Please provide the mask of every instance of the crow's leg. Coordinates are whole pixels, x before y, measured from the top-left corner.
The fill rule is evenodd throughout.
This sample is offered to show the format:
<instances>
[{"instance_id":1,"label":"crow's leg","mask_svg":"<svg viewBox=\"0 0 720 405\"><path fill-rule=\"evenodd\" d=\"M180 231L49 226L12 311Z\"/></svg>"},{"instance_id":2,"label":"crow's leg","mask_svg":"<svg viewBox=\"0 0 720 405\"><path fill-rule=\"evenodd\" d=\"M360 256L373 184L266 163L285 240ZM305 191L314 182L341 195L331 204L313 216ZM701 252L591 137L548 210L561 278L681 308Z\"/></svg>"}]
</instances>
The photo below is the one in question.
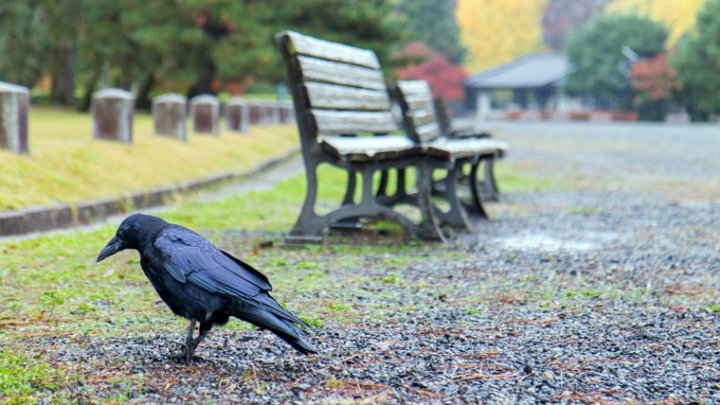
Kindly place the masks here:
<instances>
[{"instance_id":1,"label":"crow's leg","mask_svg":"<svg viewBox=\"0 0 720 405\"><path fill-rule=\"evenodd\" d=\"M212 328L212 323L208 322L201 322L200 324L198 337L193 341L193 352L195 349L202 341Z\"/></svg>"},{"instance_id":2,"label":"crow's leg","mask_svg":"<svg viewBox=\"0 0 720 405\"><path fill-rule=\"evenodd\" d=\"M196 321L191 319L189 325L184 349L183 353L185 356L186 363L189 364L191 363L195 347L193 336Z\"/></svg>"}]
</instances>

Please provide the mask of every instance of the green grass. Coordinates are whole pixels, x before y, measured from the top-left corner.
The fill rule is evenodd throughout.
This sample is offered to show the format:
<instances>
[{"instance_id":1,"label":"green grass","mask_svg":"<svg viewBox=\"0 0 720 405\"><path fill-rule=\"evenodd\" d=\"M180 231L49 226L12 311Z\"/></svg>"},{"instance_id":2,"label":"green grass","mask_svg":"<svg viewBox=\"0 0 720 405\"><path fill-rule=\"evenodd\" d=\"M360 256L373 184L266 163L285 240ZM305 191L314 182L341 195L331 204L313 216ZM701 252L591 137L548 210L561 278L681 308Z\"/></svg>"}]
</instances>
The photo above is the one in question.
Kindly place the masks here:
<instances>
[{"instance_id":1,"label":"green grass","mask_svg":"<svg viewBox=\"0 0 720 405\"><path fill-rule=\"evenodd\" d=\"M139 113L134 116L133 145L123 145L112 142L91 140L91 115L45 107L32 108L29 118L30 155L20 156L0 150L0 159L3 169L0 173L0 210L15 209L29 206L58 203L75 203L94 198L119 196L129 191L201 178L217 172L248 169L271 156L279 156L298 144L299 139L295 125L254 127L246 134L224 132L218 137L191 133L187 143L153 135L151 115Z\"/></svg>"},{"instance_id":2,"label":"green grass","mask_svg":"<svg viewBox=\"0 0 720 405\"><path fill-rule=\"evenodd\" d=\"M33 402L30 395L37 390L47 389L48 390L56 388L54 381L61 372L58 370L54 370L45 363L19 354L15 354L5 350L0 350L0 400L7 397L7 402L12 403L20 403Z\"/></svg>"}]
</instances>

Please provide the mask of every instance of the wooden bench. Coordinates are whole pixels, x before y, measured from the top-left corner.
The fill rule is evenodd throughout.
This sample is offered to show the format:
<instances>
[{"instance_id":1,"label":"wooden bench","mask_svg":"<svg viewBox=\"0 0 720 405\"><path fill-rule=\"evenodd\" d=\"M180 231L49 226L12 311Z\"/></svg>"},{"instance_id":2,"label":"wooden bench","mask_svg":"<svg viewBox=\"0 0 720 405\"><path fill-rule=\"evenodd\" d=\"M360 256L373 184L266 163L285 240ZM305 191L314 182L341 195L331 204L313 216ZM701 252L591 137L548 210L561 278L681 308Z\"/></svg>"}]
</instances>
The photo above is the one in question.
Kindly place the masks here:
<instances>
[{"instance_id":1,"label":"wooden bench","mask_svg":"<svg viewBox=\"0 0 720 405\"><path fill-rule=\"evenodd\" d=\"M393 117L390 100L377 57L372 51L357 48L287 31L275 36L287 70L288 88L291 92L299 131L307 184L306 196L297 222L286 237L287 242L305 242L322 240L323 231L331 225L362 218L377 218L393 220L405 227L413 234L422 238L444 240L444 236L434 215L431 203L431 174L434 169L452 167L453 162L424 154L422 148L404 135L385 135L400 130ZM414 221L376 198L372 176L377 172L392 170L404 170L413 167L417 172L416 190L410 193L400 192L406 201L418 207L422 218L420 222ZM325 215L318 215L315 210L318 188L317 167L324 163L346 170L348 174L348 191L338 208ZM357 173L361 176L361 201L353 200Z\"/></svg>"},{"instance_id":2,"label":"wooden bench","mask_svg":"<svg viewBox=\"0 0 720 405\"><path fill-rule=\"evenodd\" d=\"M452 138L489 138L492 136L488 131L477 130L473 128L455 128L452 123L448 109L445 104L444 100L440 97L434 97L434 108L441 133L445 136ZM498 201L500 193L494 172L494 166L496 161L504 157L508 146L503 143L493 158L483 159L484 166L482 179L473 179L478 182L481 197L483 201ZM463 183L470 182L469 175L466 179L462 179Z\"/></svg>"},{"instance_id":3,"label":"wooden bench","mask_svg":"<svg viewBox=\"0 0 720 405\"><path fill-rule=\"evenodd\" d=\"M421 146L426 154L447 159L452 158L455 162L454 167L443 180L433 181L433 192L437 195L442 195L451 200L449 212L434 212L442 221L458 226L469 227L466 210L487 219L487 215L482 204L483 196L482 186L485 181L477 181L480 165L485 164L485 179L493 179L492 164L495 158L508 147L505 143L486 136L456 138L451 136L447 128L447 123L443 123L436 111L437 106L428 83L424 81L400 81L390 90L401 108L403 125L406 132L415 142ZM462 187L466 189L470 201L459 201Z\"/></svg>"},{"instance_id":4,"label":"wooden bench","mask_svg":"<svg viewBox=\"0 0 720 405\"><path fill-rule=\"evenodd\" d=\"M457 192L465 161L477 170L477 159L496 153L498 145L474 140L450 140L441 137L433 116L418 116L423 125L411 128L405 122L404 135L392 134L403 130L393 117L392 105L376 55L371 51L319 39L290 31L277 34L276 39L287 69L289 89L292 95L299 129L307 182L307 194L298 220L285 240L292 241L320 241L324 229L331 226L358 224L357 219L370 217L391 219L406 227L412 233L423 238L444 239L437 217L449 224L469 228L466 214ZM324 162L348 171L347 191L340 207L326 215L318 215L315 211L317 195L317 167ZM446 212L432 206L433 174L437 169L446 174L434 193L449 204L450 209ZM419 207L422 220L416 223L393 208L400 204L409 204ZM393 195L388 194L387 174L392 171L398 175ZM405 173L410 167L416 171L414 189L408 190ZM360 202L354 200L357 174L361 175L362 181ZM373 182L373 175L378 172L384 173L376 192ZM478 199L474 206L483 207ZM436 125L432 131L427 124Z\"/></svg>"}]
</instances>

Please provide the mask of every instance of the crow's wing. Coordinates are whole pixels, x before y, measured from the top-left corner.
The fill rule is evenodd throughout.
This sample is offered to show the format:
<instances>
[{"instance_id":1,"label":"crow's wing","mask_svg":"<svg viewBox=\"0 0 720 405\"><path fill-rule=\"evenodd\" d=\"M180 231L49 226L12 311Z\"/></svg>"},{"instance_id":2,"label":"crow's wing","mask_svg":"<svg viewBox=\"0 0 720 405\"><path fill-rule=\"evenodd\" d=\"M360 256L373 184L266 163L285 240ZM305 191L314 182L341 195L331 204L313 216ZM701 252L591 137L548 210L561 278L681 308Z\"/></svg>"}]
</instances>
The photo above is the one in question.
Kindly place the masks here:
<instances>
[{"instance_id":1,"label":"crow's wing","mask_svg":"<svg viewBox=\"0 0 720 405\"><path fill-rule=\"evenodd\" d=\"M222 251L202 236L186 228L174 225L167 228L156 238L154 245L162 254L163 258L154 258L153 265L163 268L175 279L184 283L189 282L211 292L251 299L264 303L266 293L272 290L272 286L264 275L249 265Z\"/></svg>"}]
</instances>

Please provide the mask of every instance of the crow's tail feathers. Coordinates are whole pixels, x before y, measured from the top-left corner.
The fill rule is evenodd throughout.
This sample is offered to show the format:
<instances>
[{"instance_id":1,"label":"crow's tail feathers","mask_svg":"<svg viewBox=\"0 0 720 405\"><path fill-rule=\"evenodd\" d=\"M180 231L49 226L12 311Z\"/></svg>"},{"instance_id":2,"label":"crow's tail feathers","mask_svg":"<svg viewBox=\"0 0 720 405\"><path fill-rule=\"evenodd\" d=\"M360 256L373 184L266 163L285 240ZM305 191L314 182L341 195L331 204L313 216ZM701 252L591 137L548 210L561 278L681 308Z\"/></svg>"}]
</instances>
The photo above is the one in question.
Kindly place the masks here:
<instances>
[{"instance_id":1,"label":"crow's tail feathers","mask_svg":"<svg viewBox=\"0 0 720 405\"><path fill-rule=\"evenodd\" d=\"M304 325L306 324L281 307L276 302L277 308L268 308L264 305L250 304L244 302L237 305L233 315L240 319L247 321L257 326L268 330L275 334L294 348L301 353L306 355L317 352L317 349L309 342L305 339L306 333L294 324L297 323Z\"/></svg>"},{"instance_id":2,"label":"crow's tail feathers","mask_svg":"<svg viewBox=\"0 0 720 405\"><path fill-rule=\"evenodd\" d=\"M276 335L289 344L295 349L301 353L307 355L312 354L317 352L317 350L314 345L313 345L305 339L305 333L297 328L293 325L289 324L288 326L292 329L294 329L294 335L288 334L283 331L270 329L269 330L276 334Z\"/></svg>"}]
</instances>

